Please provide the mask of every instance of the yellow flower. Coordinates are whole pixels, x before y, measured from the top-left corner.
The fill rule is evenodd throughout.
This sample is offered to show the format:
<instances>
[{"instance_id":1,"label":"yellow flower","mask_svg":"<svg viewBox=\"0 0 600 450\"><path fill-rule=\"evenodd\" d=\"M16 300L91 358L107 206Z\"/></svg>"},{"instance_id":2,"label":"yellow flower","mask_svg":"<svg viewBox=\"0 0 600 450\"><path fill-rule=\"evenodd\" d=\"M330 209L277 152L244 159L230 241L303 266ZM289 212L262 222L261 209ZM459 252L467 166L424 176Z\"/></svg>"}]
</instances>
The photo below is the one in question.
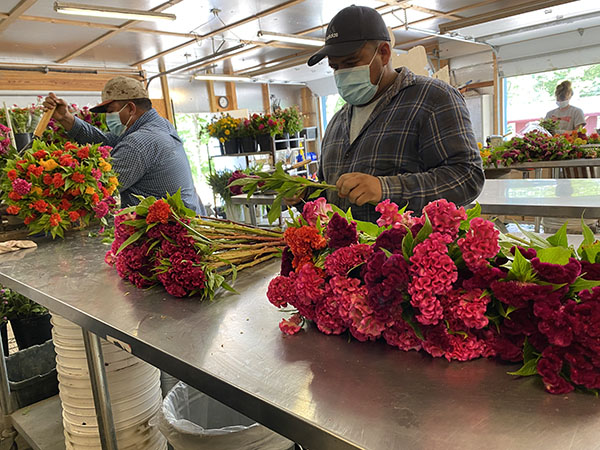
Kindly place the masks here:
<instances>
[{"instance_id":1,"label":"yellow flower","mask_svg":"<svg viewBox=\"0 0 600 450\"><path fill-rule=\"evenodd\" d=\"M117 186L119 183L117 177L116 177L112 176L114 177L109 177L108 182L113 185Z\"/></svg>"},{"instance_id":2,"label":"yellow flower","mask_svg":"<svg viewBox=\"0 0 600 450\"><path fill-rule=\"evenodd\" d=\"M219 141L222 143L226 142L224 141L226 140L222 137L218 139L220 140Z\"/></svg>"},{"instance_id":3,"label":"yellow flower","mask_svg":"<svg viewBox=\"0 0 600 450\"><path fill-rule=\"evenodd\" d=\"M491 155L491 151L487 149L480 152L481 158L485 160Z\"/></svg>"},{"instance_id":4,"label":"yellow flower","mask_svg":"<svg viewBox=\"0 0 600 450\"><path fill-rule=\"evenodd\" d=\"M225 135L230 135L231 131L228 129L225 130Z\"/></svg>"},{"instance_id":5,"label":"yellow flower","mask_svg":"<svg viewBox=\"0 0 600 450\"><path fill-rule=\"evenodd\" d=\"M36 186L32 187L30 192L35 194L40 195L44 192L43 191L39 186Z\"/></svg>"},{"instance_id":6,"label":"yellow flower","mask_svg":"<svg viewBox=\"0 0 600 450\"><path fill-rule=\"evenodd\" d=\"M109 195L113 195L112 194L115 190L116 189L116 185L111 185L107 188L107 193L108 191Z\"/></svg>"},{"instance_id":7,"label":"yellow flower","mask_svg":"<svg viewBox=\"0 0 600 450\"><path fill-rule=\"evenodd\" d=\"M109 172L112 168L112 165L109 163L105 161L101 161L99 165L100 165L100 167L101 171L105 172Z\"/></svg>"},{"instance_id":8,"label":"yellow flower","mask_svg":"<svg viewBox=\"0 0 600 450\"><path fill-rule=\"evenodd\" d=\"M480 150L484 147L483 146L481 142L477 142L478 149Z\"/></svg>"},{"instance_id":9,"label":"yellow flower","mask_svg":"<svg viewBox=\"0 0 600 450\"><path fill-rule=\"evenodd\" d=\"M57 162L55 160L51 159L46 161L44 160L40 160L39 163L43 168L44 166L44 170L49 172L53 170L59 166Z\"/></svg>"},{"instance_id":10,"label":"yellow flower","mask_svg":"<svg viewBox=\"0 0 600 450\"><path fill-rule=\"evenodd\" d=\"M92 195L96 192L94 188L90 186L87 186L85 190L85 194L89 194Z\"/></svg>"}]
</instances>

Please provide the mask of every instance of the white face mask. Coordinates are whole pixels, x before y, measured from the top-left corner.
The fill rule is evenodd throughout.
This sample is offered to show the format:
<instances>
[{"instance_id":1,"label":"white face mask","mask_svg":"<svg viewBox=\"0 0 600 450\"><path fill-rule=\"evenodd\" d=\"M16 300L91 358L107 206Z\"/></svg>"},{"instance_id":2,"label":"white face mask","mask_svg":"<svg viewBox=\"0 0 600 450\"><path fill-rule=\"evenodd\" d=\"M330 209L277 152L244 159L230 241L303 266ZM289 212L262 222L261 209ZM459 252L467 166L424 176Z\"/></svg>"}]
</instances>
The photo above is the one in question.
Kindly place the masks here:
<instances>
[{"instance_id":1,"label":"white face mask","mask_svg":"<svg viewBox=\"0 0 600 450\"><path fill-rule=\"evenodd\" d=\"M373 98L377 91L383 75L384 70L381 71L377 84L372 84L370 76L370 67L378 52L378 47L369 64L343 69L339 69L334 72L334 76L337 88L340 95L346 102L352 105L361 105L369 103Z\"/></svg>"},{"instance_id":2,"label":"white face mask","mask_svg":"<svg viewBox=\"0 0 600 450\"><path fill-rule=\"evenodd\" d=\"M108 129L115 135L120 136L124 133L128 125L131 120L131 116L126 124L122 124L120 117L120 113L127 105L126 103L119 111L108 113L107 112L105 116Z\"/></svg>"},{"instance_id":3,"label":"white face mask","mask_svg":"<svg viewBox=\"0 0 600 450\"><path fill-rule=\"evenodd\" d=\"M564 108L568 106L569 105L569 101L567 100L563 101L557 101L556 104L557 104L559 108Z\"/></svg>"}]
</instances>

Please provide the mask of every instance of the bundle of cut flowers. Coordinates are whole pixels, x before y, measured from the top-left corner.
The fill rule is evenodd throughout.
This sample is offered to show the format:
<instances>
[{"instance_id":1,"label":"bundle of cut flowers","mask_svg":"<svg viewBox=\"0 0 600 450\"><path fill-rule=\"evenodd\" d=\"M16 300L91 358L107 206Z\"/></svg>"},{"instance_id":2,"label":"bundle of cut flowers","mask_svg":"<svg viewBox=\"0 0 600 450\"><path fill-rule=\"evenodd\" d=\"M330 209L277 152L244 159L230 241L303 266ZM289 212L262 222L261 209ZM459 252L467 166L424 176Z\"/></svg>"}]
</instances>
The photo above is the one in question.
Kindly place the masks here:
<instances>
[{"instance_id":1,"label":"bundle of cut flowers","mask_svg":"<svg viewBox=\"0 0 600 450\"><path fill-rule=\"evenodd\" d=\"M532 131L521 137L515 137L501 146L492 148L483 148L481 153L483 158L484 166L488 167L509 166L514 163L522 163L526 162L560 160L587 158L597 158L597 153L595 149L585 148L581 147L585 142L579 138L573 138L562 135L549 136L539 131Z\"/></svg>"},{"instance_id":2,"label":"bundle of cut flowers","mask_svg":"<svg viewBox=\"0 0 600 450\"><path fill-rule=\"evenodd\" d=\"M32 234L43 232L50 232L53 238L57 236L63 237L66 229L87 226L93 216L102 220L113 209L116 202L112 196L118 185L118 181L110 163L110 147L95 145L80 146L68 142L62 148L35 140L31 149L26 150L22 155L16 155L11 159L7 159L0 185L4 202L8 205L7 212L22 218Z\"/></svg>"},{"instance_id":3,"label":"bundle of cut flowers","mask_svg":"<svg viewBox=\"0 0 600 450\"><path fill-rule=\"evenodd\" d=\"M278 325L284 333L294 334L300 331L305 321L312 321L322 333L333 335L348 333L359 341L385 340L388 344L405 351L423 351L435 357L464 361L485 357L523 363L522 368L510 374L523 376L540 374L547 392L565 393L577 388L584 390L600 390L600 273L600 244L586 226L583 244L576 250L567 245L566 224L556 234L546 239L525 231L525 238L500 235L491 222L479 217L480 206L467 211L445 200L433 201L425 207L421 216L415 216L386 199L376 207L381 216L376 224L352 220L351 211L345 213L320 198L305 205L301 216L295 217L284 233L286 247L283 253L280 274L270 282L267 294L270 303L281 308L294 308L298 311Z\"/></svg>"},{"instance_id":4,"label":"bundle of cut flowers","mask_svg":"<svg viewBox=\"0 0 600 450\"><path fill-rule=\"evenodd\" d=\"M194 211L185 207L178 192L163 199L139 197L140 204L123 210L115 218L115 239L105 257L106 263L116 268L120 277L143 289L161 283L168 293L177 297L197 295L202 299L212 299L218 287L234 292L227 279L235 280L238 270L249 268L280 255L284 246L282 232L266 230L225 220L203 217L196 217Z\"/></svg>"},{"instance_id":5,"label":"bundle of cut flowers","mask_svg":"<svg viewBox=\"0 0 600 450\"><path fill-rule=\"evenodd\" d=\"M594 145L600 144L600 137L597 133L593 133L588 136L586 128L581 127L577 130L573 130L572 132L562 134L568 142L575 146Z\"/></svg>"},{"instance_id":6,"label":"bundle of cut flowers","mask_svg":"<svg viewBox=\"0 0 600 450\"><path fill-rule=\"evenodd\" d=\"M6 165L6 160L12 158L16 153L16 149L12 146L11 142L10 133L10 129L0 123L0 170Z\"/></svg>"}]
</instances>

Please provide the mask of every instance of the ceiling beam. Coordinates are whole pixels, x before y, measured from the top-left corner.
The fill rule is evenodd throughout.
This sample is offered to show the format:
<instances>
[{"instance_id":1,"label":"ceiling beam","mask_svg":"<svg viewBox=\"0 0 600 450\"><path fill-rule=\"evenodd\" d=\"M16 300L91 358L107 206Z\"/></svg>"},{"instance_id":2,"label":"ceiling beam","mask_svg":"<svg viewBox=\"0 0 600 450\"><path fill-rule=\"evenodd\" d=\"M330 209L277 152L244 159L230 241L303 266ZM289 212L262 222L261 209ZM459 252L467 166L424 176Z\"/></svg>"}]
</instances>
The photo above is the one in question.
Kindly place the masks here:
<instances>
[{"instance_id":1,"label":"ceiling beam","mask_svg":"<svg viewBox=\"0 0 600 450\"><path fill-rule=\"evenodd\" d=\"M254 66L248 67L235 72L236 75L241 75L245 74L266 68L270 65L288 62L293 59L298 58L304 58L308 59L315 51L304 51L282 57L263 62ZM277 66L274 70L280 70Z\"/></svg>"},{"instance_id":2,"label":"ceiling beam","mask_svg":"<svg viewBox=\"0 0 600 450\"><path fill-rule=\"evenodd\" d=\"M108 32L96 39L84 45L78 49L56 61L58 63L64 63L86 52L119 33L141 22L137 20L127 21L127 22L116 29ZM150 10L152 12L161 12L179 3L184 0L168 0L168 1Z\"/></svg>"},{"instance_id":3,"label":"ceiling beam","mask_svg":"<svg viewBox=\"0 0 600 450\"><path fill-rule=\"evenodd\" d=\"M462 17L457 16L449 12L444 12L437 10L424 7L412 4L412 2L408 1L384 0L380 0L391 6L396 6L401 8L412 9L416 11L427 13L432 15L436 17L445 17L451 19L461 19Z\"/></svg>"},{"instance_id":4,"label":"ceiling beam","mask_svg":"<svg viewBox=\"0 0 600 450\"><path fill-rule=\"evenodd\" d=\"M439 25L439 29L440 33L446 33L455 30L485 23L521 14L572 2L574 0L534 0L509 7L496 10L466 18L445 23Z\"/></svg>"},{"instance_id":5,"label":"ceiling beam","mask_svg":"<svg viewBox=\"0 0 600 450\"><path fill-rule=\"evenodd\" d=\"M281 4L267 9L261 12L215 30L204 35L200 35L196 38L185 42L179 45L163 51L150 57L131 64L133 66L140 64L145 64L158 58L186 47L200 40L206 39L230 30L266 16L279 12L297 4L301 3L306 0L289 0Z\"/></svg>"},{"instance_id":6,"label":"ceiling beam","mask_svg":"<svg viewBox=\"0 0 600 450\"><path fill-rule=\"evenodd\" d=\"M8 14L0 24L0 34L5 31L8 26L18 19L22 14L34 4L38 0L21 0Z\"/></svg>"}]
</instances>

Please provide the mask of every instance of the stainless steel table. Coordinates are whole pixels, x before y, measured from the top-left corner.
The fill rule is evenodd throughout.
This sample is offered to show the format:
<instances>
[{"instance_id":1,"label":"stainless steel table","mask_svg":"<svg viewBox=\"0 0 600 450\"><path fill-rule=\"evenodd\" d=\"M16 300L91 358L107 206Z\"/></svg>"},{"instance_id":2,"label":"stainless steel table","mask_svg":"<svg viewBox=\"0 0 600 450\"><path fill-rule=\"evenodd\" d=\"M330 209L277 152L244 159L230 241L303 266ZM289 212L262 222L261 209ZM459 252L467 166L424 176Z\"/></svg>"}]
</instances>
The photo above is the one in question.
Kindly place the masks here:
<instances>
[{"instance_id":1,"label":"stainless steel table","mask_svg":"<svg viewBox=\"0 0 600 450\"><path fill-rule=\"evenodd\" d=\"M78 232L63 241L41 242L39 249L0 256L0 282L35 300L101 337L111 336L130 346L134 354L312 450L361 449L391 450L398 449L479 449L482 445L490 449L591 449L600 447L600 400L591 395L577 394L553 396L544 392L539 378L516 379L505 373L516 367L487 360L459 363L436 359L414 352L402 352L380 342L364 343L348 340L347 336L325 336L312 327L296 336L288 337L281 334L277 325L283 315L264 298L267 285L278 269L277 261L240 274L235 286L242 295L223 293L212 302L201 303L194 299L174 299L160 289L139 290L119 279L115 271L104 264L103 259L107 246Z\"/></svg>"},{"instance_id":2,"label":"stainless steel table","mask_svg":"<svg viewBox=\"0 0 600 450\"><path fill-rule=\"evenodd\" d=\"M250 225L257 226L257 220L255 207L259 205L265 205L269 206L272 205L275 198L275 194L255 194L248 198L246 194L241 194L230 197L233 204L243 205L248 213L248 217ZM281 216L279 219L279 224L281 227Z\"/></svg>"},{"instance_id":3,"label":"stainless steel table","mask_svg":"<svg viewBox=\"0 0 600 450\"><path fill-rule=\"evenodd\" d=\"M600 179L505 179L497 180L486 180L481 194L473 203L478 202L481 206L483 213L493 215L520 215L544 217L555 217L580 219L582 216L588 219L600 218Z\"/></svg>"},{"instance_id":4,"label":"stainless steel table","mask_svg":"<svg viewBox=\"0 0 600 450\"><path fill-rule=\"evenodd\" d=\"M575 170L584 169L590 169L587 171L591 174L596 167L600 167L600 158L588 158L583 159L562 160L544 161L539 161L519 163L514 163L509 166L489 167L485 168L485 173L487 178L497 178L502 175L506 174L512 170L529 171L534 170L534 178L541 178L542 169L546 168L553 169L553 178L559 178L559 173L558 169L571 169Z\"/></svg>"}]
</instances>

